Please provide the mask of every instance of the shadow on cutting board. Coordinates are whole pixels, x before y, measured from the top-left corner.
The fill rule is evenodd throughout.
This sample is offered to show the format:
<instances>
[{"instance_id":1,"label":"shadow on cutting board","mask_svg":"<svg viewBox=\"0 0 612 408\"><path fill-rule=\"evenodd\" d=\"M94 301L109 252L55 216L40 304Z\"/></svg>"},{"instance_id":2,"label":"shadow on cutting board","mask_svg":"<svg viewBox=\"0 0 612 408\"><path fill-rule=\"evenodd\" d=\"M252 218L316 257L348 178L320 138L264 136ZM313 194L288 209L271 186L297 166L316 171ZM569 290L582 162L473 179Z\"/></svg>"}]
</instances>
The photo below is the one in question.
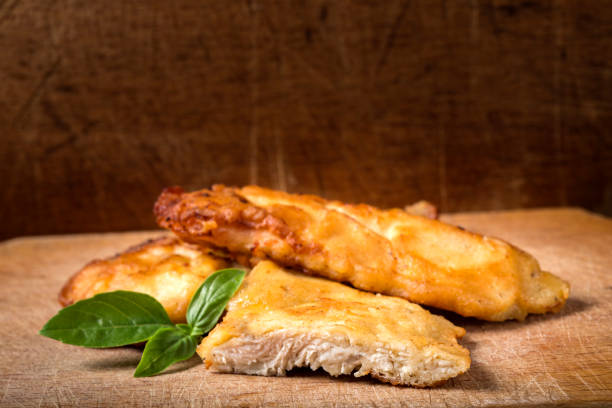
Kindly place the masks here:
<instances>
[{"instance_id":1,"label":"shadow on cutting board","mask_svg":"<svg viewBox=\"0 0 612 408\"><path fill-rule=\"evenodd\" d=\"M467 372L457 377L449 379L448 381L440 386L434 388L449 389L478 390L483 391L494 391L500 388L497 383L496 378L493 374L491 369L486 366L481 364L473 359L474 352L479 346L478 342L469 340L469 338L464 337L460 342L460 344L469 350L472 358L471 365Z\"/></svg>"},{"instance_id":2,"label":"shadow on cutting board","mask_svg":"<svg viewBox=\"0 0 612 408\"><path fill-rule=\"evenodd\" d=\"M432 313L443 316L454 324L461 327L465 328L468 332L475 329L490 331L500 331L511 330L531 324L536 324L540 322L551 321L569 316L578 313L583 312L595 306L598 303L592 299L587 300L583 299L570 297L561 311L557 313L537 314L530 315L523 321L519 321L513 320L501 322L490 322L481 320L474 318L461 316L455 313L431 307L424 307Z\"/></svg>"},{"instance_id":3,"label":"shadow on cutting board","mask_svg":"<svg viewBox=\"0 0 612 408\"><path fill-rule=\"evenodd\" d=\"M134 347L127 346L122 348L123 352L119 355L105 353L105 351L112 350L117 350L118 348L101 349L96 351L100 353L100 358L95 360L85 361L83 363L87 370L100 371L133 369L135 369L139 362L141 357L142 351L138 350Z\"/></svg>"},{"instance_id":4,"label":"shadow on cutting board","mask_svg":"<svg viewBox=\"0 0 612 408\"><path fill-rule=\"evenodd\" d=\"M97 371L104 371L115 370L122 371L126 370L131 371L135 370L140 360L143 351L136 347L126 346L123 351L128 352L130 355L124 355L127 353L122 353L118 356L114 355L112 356L106 355L99 359L91 361L85 362L84 365L88 370ZM163 372L156 376L171 374L189 369L202 364L202 360L196 355L184 361L176 363ZM112 349L100 349L102 355L104 350L114 350ZM129 349L134 349L132 353Z\"/></svg>"}]
</instances>

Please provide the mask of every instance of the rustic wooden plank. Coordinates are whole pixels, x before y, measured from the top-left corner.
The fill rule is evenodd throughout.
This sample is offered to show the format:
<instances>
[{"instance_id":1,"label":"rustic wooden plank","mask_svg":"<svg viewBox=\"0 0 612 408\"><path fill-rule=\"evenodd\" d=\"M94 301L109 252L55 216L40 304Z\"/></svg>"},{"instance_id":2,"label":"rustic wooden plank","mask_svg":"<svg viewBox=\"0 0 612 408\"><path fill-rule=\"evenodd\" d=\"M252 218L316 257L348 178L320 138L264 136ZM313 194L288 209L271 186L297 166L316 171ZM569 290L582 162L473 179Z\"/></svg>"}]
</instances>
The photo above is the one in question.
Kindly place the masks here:
<instances>
[{"instance_id":1,"label":"rustic wooden plank","mask_svg":"<svg viewBox=\"0 0 612 408\"><path fill-rule=\"evenodd\" d=\"M173 183L196 189L217 182L240 185L249 183L386 206L399 206L426 197L446 211L576 205L612 215L612 89L611 8L609 2L463 0L458 2L389 0L383 3L255 0L243 2L150 1L145 5L114 0L104 2L7 0L0 4L0 210L4 216L0 237L34 234L154 228L149 207L162 188Z\"/></svg>"},{"instance_id":2,"label":"rustic wooden plank","mask_svg":"<svg viewBox=\"0 0 612 408\"><path fill-rule=\"evenodd\" d=\"M214 406L274 405L283 406L404 406L427 407L460 406L612 406L612 337L610 329L612 278L610 273L612 238L612 220L576 209L543 210L445 215L444 220L475 230L504 238L533 253L544 268L570 281L573 290L567 304L560 314L530 317L524 322L487 323L444 313L448 318L466 328L467 334L461 342L471 350L473 365L467 373L438 388L424 390L398 387L365 379L331 378L320 372L298 371L285 378L271 378L209 373L196 357L165 374L150 378L136 379L131 376L139 358L139 351L132 348L96 350L68 346L37 335L37 331L58 309L56 295L63 282L75 271L92 258L106 256L161 232L55 236L16 239L0 244L0 323L5 329L0 332L0 406L165 406L169 405Z\"/></svg>"}]
</instances>

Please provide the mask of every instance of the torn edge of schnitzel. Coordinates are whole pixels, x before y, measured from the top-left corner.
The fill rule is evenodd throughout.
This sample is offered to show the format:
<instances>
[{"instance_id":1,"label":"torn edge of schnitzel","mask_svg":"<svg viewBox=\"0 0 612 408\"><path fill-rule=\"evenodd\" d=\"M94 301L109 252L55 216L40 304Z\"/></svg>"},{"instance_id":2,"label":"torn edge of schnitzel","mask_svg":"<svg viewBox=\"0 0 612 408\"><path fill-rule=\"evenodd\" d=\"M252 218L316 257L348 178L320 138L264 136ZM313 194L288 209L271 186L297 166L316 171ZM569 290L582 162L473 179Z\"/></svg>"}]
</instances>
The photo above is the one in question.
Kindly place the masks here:
<instances>
[{"instance_id":1,"label":"torn edge of schnitzel","mask_svg":"<svg viewBox=\"0 0 612 408\"><path fill-rule=\"evenodd\" d=\"M272 376L282 376L295 367L321 368L333 376L353 374L357 377L368 375L393 385L432 386L465 372L470 366L469 351L458 344L457 339L465 334L465 330L439 316L433 315L419 306L403 299L363 292L336 282L286 271L270 261L262 261L250 272L238 293L229 303L226 314L221 323L203 339L197 350L207 367L219 372Z\"/></svg>"},{"instance_id":2,"label":"torn edge of schnitzel","mask_svg":"<svg viewBox=\"0 0 612 408\"><path fill-rule=\"evenodd\" d=\"M367 205L350 205L313 196L292 194L252 186L233 188L217 185L211 189L186 193L178 187L165 189L154 206L158 224L175 232L181 239L198 244L209 244L256 259L270 259L278 263L341 282L348 282L360 289L402 297L414 302L456 312L461 315L493 321L525 318L528 313L559 312L569 295L569 284L553 274L541 270L537 261L529 254L501 240L472 233L436 220L412 214L400 209L383 210Z\"/></svg>"},{"instance_id":3,"label":"torn edge of schnitzel","mask_svg":"<svg viewBox=\"0 0 612 408\"><path fill-rule=\"evenodd\" d=\"M186 311L193 294L209 275L218 270L229 266L230 262L214 254L211 248L185 243L174 237L164 237L158 239L150 240L130 248L108 259L92 261L75 274L64 286L59 295L59 302L65 306L101 293L117 290L135 291L147 294L158 300L166 310L171 320L176 323L185 322Z\"/></svg>"}]
</instances>

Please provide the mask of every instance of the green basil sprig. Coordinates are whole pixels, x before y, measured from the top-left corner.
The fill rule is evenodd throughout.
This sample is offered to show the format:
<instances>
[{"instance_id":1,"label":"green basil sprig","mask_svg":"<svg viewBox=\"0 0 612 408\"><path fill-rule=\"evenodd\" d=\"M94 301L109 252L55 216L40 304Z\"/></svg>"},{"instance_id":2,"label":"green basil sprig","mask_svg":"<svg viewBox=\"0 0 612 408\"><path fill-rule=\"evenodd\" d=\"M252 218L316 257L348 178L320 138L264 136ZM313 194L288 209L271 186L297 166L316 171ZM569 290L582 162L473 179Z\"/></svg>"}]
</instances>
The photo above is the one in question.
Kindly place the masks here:
<instances>
[{"instance_id":1,"label":"green basil sprig","mask_svg":"<svg viewBox=\"0 0 612 408\"><path fill-rule=\"evenodd\" d=\"M173 363L185 360L191 357L195 353L199 338L195 336L190 336L180 329L173 327L169 327L160 329L150 338L146 345L141 360L134 373L134 377L144 377L153 375L162 371Z\"/></svg>"},{"instance_id":2,"label":"green basil sprig","mask_svg":"<svg viewBox=\"0 0 612 408\"><path fill-rule=\"evenodd\" d=\"M99 294L91 298L80 301L61 310L47 322L40 332L41 335L69 344L97 348L122 346L147 341L143 354L134 374L135 377L151 376L162 371L172 364L190 358L194 354L201 337L214 327L230 299L241 285L246 271L232 268L218 271L209 276L196 292L192 298L187 311L187 324L173 325L162 305L152 297L143 293L120 291Z\"/></svg>"},{"instance_id":3,"label":"green basil sprig","mask_svg":"<svg viewBox=\"0 0 612 408\"><path fill-rule=\"evenodd\" d=\"M230 273L215 273L208 278L206 284L202 285L195 293L190 302L186 315L187 321L191 328L191 335L202 335L210 331L216 324L224 310L227 303L233 294L241 284L244 274ZM226 295L230 293L229 297Z\"/></svg>"}]
</instances>

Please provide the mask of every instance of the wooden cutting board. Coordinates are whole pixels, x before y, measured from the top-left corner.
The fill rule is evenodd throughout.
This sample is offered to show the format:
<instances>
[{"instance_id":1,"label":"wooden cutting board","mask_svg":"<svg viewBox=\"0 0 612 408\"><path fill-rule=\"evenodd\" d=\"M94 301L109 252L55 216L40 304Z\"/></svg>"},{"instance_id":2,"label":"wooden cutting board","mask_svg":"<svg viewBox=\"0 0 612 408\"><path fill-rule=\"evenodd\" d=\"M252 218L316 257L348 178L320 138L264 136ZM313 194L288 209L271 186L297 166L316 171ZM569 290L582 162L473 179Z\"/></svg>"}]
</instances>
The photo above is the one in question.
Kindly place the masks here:
<instances>
[{"instance_id":1,"label":"wooden cutting board","mask_svg":"<svg viewBox=\"0 0 612 408\"><path fill-rule=\"evenodd\" d=\"M135 348L96 350L65 345L38 335L37 331L60 308L55 298L64 281L90 259L110 255L144 239L159 235L160 231L146 232L20 238L0 244L0 327L0 406L153 406L178 405L235 406L258 405L299 406L484 406L595 406L612 405L612 220L577 209L546 209L541 210L445 215L443 219L475 231L503 238L527 250L536 256L545 270L552 271L570 282L572 286L570 298L562 312L554 315L532 316L523 322L488 323L444 313L453 322L466 328L467 334L461 342L471 350L473 364L468 372L438 388L420 389L397 387L366 379L332 378L322 373L301 369L284 378L275 378L209 373L197 357L173 367L165 374L150 378L136 379L131 376L141 353Z\"/></svg>"}]
</instances>

